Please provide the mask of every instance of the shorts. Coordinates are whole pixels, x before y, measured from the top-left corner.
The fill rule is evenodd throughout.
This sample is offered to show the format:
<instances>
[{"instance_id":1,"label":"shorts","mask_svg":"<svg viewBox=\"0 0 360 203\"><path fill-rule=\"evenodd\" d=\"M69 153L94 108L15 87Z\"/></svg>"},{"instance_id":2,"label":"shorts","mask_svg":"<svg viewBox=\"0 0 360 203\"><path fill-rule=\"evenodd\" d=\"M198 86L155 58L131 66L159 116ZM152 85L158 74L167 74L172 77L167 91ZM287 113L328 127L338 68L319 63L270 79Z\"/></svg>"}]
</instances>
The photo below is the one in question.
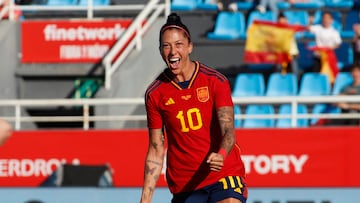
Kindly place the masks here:
<instances>
[{"instance_id":1,"label":"shorts","mask_svg":"<svg viewBox=\"0 0 360 203\"><path fill-rule=\"evenodd\" d=\"M175 194L173 196L171 203L215 203L219 201L223 200L227 198L234 198L239 199L242 203L246 203L248 193L246 183L245 185L244 179L238 176L229 176L219 180L218 182L200 189L194 191Z\"/></svg>"}]
</instances>

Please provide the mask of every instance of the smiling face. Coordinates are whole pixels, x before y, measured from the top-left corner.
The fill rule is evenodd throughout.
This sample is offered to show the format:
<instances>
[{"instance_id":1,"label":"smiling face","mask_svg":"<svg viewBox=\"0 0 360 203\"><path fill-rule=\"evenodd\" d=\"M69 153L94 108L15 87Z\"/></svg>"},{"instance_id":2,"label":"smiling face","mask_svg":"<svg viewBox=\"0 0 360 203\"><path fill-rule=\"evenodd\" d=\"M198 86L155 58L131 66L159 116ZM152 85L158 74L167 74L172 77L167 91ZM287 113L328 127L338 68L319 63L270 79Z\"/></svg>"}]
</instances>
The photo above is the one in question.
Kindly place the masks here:
<instances>
[{"instance_id":1,"label":"smiling face","mask_svg":"<svg viewBox=\"0 0 360 203\"><path fill-rule=\"evenodd\" d=\"M178 80L181 81L181 77L185 77L185 81L188 74L189 70L192 74L192 63L190 59L190 54L193 48L193 44L183 30L178 29L174 28L170 28L165 30L162 34L160 41L160 53L163 59L171 71Z\"/></svg>"}]
</instances>

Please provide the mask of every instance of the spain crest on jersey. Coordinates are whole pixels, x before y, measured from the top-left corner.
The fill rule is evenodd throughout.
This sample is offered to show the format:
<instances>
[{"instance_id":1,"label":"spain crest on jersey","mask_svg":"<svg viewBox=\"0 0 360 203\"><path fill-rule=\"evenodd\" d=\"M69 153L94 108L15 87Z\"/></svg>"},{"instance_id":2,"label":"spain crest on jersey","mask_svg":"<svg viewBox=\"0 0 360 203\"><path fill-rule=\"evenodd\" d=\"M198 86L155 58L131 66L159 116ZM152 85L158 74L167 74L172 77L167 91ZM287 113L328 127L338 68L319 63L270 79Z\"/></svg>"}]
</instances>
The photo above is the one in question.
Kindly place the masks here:
<instances>
[{"instance_id":1,"label":"spain crest on jersey","mask_svg":"<svg viewBox=\"0 0 360 203\"><path fill-rule=\"evenodd\" d=\"M198 100L201 102L207 102L209 99L209 91L207 86L205 87L201 87L196 89L197 95Z\"/></svg>"}]
</instances>

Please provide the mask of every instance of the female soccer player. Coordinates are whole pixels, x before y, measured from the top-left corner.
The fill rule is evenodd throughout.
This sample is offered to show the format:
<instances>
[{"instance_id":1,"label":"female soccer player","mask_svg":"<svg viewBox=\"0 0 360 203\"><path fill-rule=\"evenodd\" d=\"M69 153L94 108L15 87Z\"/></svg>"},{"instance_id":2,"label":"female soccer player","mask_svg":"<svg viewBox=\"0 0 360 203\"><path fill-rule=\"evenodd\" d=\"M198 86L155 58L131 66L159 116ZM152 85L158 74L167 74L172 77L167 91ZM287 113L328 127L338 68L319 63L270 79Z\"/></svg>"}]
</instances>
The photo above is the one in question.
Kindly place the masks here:
<instances>
[{"instance_id":1,"label":"female soccer player","mask_svg":"<svg viewBox=\"0 0 360 203\"><path fill-rule=\"evenodd\" d=\"M234 129L234 113L229 82L225 76L197 61L192 61L190 57L193 47L189 30L181 21L180 17L174 13L169 15L167 21L160 30L160 53L167 67L148 88L145 94L145 99L149 132L149 145L145 163L144 182L140 203L150 203L152 199L154 190L162 169L165 151L164 139L167 139L167 162L166 174L168 186L173 195L172 203L245 203L247 198L247 188L245 184L245 174L244 165L240 156L240 149L236 142L236 137Z\"/></svg>"}]
</instances>

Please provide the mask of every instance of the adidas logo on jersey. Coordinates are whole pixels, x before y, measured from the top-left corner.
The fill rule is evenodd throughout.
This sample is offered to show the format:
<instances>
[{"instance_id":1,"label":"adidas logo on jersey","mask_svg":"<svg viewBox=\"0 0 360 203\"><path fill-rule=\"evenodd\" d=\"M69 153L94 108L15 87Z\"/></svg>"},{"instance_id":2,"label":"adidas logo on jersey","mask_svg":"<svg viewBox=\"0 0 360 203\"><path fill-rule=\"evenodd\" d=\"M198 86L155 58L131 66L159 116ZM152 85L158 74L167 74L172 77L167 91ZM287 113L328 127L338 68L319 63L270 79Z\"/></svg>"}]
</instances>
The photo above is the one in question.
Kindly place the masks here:
<instances>
[{"instance_id":1,"label":"adidas logo on jersey","mask_svg":"<svg viewBox=\"0 0 360 203\"><path fill-rule=\"evenodd\" d=\"M175 101L171 98L169 98L167 102L164 104L167 106L173 104L175 104Z\"/></svg>"}]
</instances>

